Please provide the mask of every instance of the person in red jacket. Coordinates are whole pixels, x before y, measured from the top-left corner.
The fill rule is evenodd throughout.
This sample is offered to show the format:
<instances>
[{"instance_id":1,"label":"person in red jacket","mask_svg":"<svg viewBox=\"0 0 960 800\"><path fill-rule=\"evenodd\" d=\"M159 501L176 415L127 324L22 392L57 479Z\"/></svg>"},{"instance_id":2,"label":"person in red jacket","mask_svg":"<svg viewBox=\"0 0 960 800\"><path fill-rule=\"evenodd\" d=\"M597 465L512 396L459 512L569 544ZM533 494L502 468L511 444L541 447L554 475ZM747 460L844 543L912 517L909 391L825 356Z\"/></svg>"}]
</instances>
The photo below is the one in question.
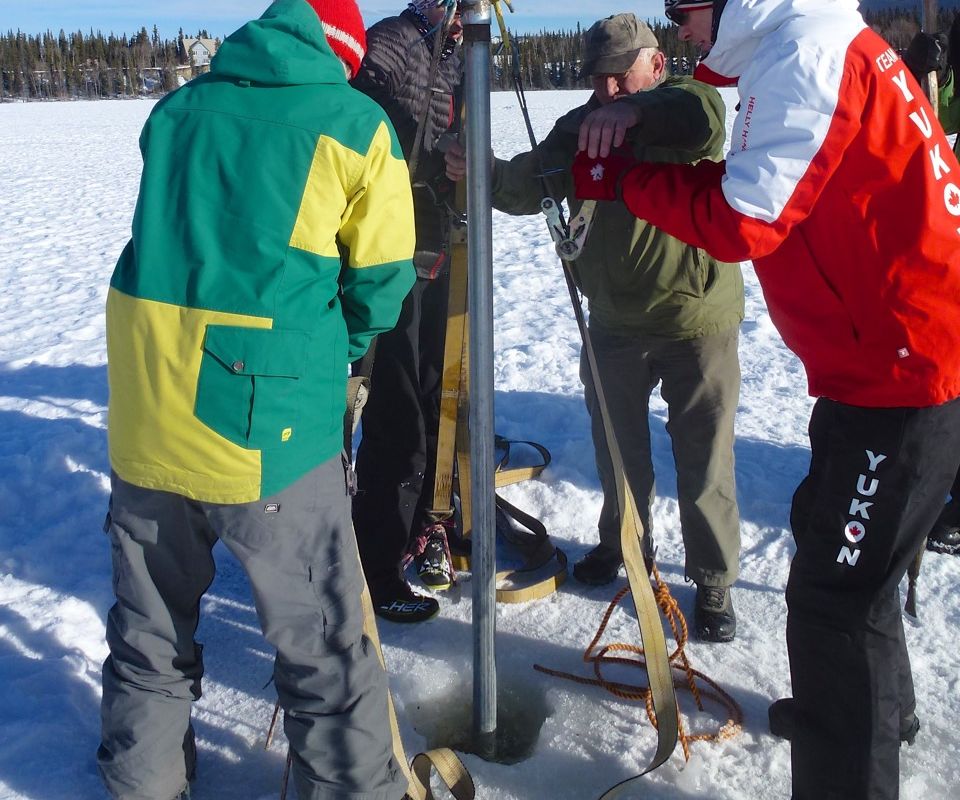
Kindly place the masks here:
<instances>
[{"instance_id":1,"label":"person in red jacket","mask_svg":"<svg viewBox=\"0 0 960 800\"><path fill-rule=\"evenodd\" d=\"M639 164L625 169L622 153L611 154L638 119L634 108L617 102L596 111L582 123L575 177L579 198L621 199L635 215L726 262L752 259L772 318L786 343L802 360L815 403L810 422L811 465L794 496L790 521L796 547L787 586L787 641L794 697L773 704L770 718L792 739L792 800L893 800L899 796L898 745L916 735L915 699L900 613L898 584L937 517L960 463L960 232L960 167L926 98L895 51L863 23L856 0L666 0L667 16L679 25L679 36L707 53L695 76L710 83L738 86L740 104L725 162L690 165Z\"/></svg>"}]
</instances>

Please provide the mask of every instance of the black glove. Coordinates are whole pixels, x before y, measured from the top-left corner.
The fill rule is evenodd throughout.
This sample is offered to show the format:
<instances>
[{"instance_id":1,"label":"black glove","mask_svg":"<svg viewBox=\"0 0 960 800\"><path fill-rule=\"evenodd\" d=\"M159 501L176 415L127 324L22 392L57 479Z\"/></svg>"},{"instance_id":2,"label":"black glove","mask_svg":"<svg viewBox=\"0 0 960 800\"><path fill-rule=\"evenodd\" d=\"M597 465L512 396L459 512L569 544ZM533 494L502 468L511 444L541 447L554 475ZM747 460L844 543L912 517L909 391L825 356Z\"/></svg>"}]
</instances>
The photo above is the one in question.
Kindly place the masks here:
<instances>
[{"instance_id":1,"label":"black glove","mask_svg":"<svg viewBox=\"0 0 960 800\"><path fill-rule=\"evenodd\" d=\"M944 33L928 34L921 31L913 38L903 56L904 61L919 83L929 72L936 72L940 83L944 83L947 78L948 67L947 46L947 37Z\"/></svg>"}]
</instances>

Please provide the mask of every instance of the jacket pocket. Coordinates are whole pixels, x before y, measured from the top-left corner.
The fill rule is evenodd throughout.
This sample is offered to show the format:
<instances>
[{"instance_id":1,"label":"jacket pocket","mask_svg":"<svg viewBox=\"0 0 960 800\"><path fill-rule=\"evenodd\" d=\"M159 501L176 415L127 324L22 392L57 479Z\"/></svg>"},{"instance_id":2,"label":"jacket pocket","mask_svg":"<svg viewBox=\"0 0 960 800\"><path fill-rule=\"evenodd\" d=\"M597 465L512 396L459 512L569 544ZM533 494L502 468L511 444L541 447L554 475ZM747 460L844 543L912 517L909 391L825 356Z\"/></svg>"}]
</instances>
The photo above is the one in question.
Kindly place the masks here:
<instances>
[{"instance_id":1,"label":"jacket pocket","mask_svg":"<svg viewBox=\"0 0 960 800\"><path fill-rule=\"evenodd\" d=\"M325 547L318 548L313 562L308 565L308 575L319 604L319 610L322 622L324 642L329 649L336 652L342 652L357 644L363 637L363 615L361 597L364 584L355 542L343 540L344 533L348 536L352 535L352 528L332 526L329 532L330 538ZM344 506L349 510L349 502Z\"/></svg>"},{"instance_id":2,"label":"jacket pocket","mask_svg":"<svg viewBox=\"0 0 960 800\"><path fill-rule=\"evenodd\" d=\"M235 444L251 449L274 449L294 437L299 423L301 384L310 336L306 332L213 325L208 325L205 333L195 407L195 416L214 431Z\"/></svg>"},{"instance_id":3,"label":"jacket pocket","mask_svg":"<svg viewBox=\"0 0 960 800\"><path fill-rule=\"evenodd\" d=\"M337 652L345 652L362 640L363 633L363 615L361 603L361 594L362 580L358 575L354 580L349 580L350 570L343 570L343 562L324 565L309 565L310 579L320 604L320 612L323 628L323 637L328 649Z\"/></svg>"},{"instance_id":4,"label":"jacket pocket","mask_svg":"<svg viewBox=\"0 0 960 800\"><path fill-rule=\"evenodd\" d=\"M704 297L709 269L709 258L701 251L690 248L685 257L681 258L672 280L672 291L677 294L699 299Z\"/></svg>"}]
</instances>

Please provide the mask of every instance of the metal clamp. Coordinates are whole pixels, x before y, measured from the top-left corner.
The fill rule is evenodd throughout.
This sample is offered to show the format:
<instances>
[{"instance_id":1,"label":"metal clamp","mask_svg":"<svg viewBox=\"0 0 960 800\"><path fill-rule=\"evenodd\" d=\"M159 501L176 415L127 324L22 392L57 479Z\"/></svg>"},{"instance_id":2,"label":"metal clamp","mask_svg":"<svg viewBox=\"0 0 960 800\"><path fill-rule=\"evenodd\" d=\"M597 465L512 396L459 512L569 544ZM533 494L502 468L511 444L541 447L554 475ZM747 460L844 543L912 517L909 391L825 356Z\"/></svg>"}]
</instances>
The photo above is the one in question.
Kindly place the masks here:
<instances>
[{"instance_id":1,"label":"metal clamp","mask_svg":"<svg viewBox=\"0 0 960 800\"><path fill-rule=\"evenodd\" d=\"M552 197L544 197L541 202L541 210L546 218L549 231L558 249L563 241L567 240L569 231L562 217L560 206Z\"/></svg>"},{"instance_id":2,"label":"metal clamp","mask_svg":"<svg viewBox=\"0 0 960 800\"><path fill-rule=\"evenodd\" d=\"M541 209L546 218L549 230L555 244L555 248L560 258L566 261L572 261L579 257L585 243L596 206L596 201L585 201L578 214L573 220L571 225L567 226L563 221L559 206L553 198L545 197L541 202Z\"/></svg>"}]
</instances>

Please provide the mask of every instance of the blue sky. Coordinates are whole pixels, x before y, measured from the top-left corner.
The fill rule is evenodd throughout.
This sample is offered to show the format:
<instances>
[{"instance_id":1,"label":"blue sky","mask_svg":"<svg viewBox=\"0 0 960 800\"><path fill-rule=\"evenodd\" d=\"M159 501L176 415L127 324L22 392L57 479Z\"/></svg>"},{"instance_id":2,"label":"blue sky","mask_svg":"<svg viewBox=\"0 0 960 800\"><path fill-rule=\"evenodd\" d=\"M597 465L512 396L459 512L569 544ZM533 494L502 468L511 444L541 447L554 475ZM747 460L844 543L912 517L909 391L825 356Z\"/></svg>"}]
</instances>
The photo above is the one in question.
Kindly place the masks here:
<instances>
[{"instance_id":1,"label":"blue sky","mask_svg":"<svg viewBox=\"0 0 960 800\"><path fill-rule=\"evenodd\" d=\"M150 30L155 23L162 36L173 38L181 26L187 34L205 28L214 36L227 35L249 19L259 16L269 4L269 0L167 0L163 2L120 2L113 0L0 0L0 32L19 29L28 33L38 33L49 28L56 33L61 29L86 31L90 29L130 34L145 26ZM574 3L555 0L513 0L514 13L507 13L509 28L520 32L574 28L578 21L585 27L599 18L623 11L632 11L642 19L662 18L663 0L578 0ZM405 5L405 0L360 0L359 5L368 25L383 17L398 13Z\"/></svg>"}]
</instances>

